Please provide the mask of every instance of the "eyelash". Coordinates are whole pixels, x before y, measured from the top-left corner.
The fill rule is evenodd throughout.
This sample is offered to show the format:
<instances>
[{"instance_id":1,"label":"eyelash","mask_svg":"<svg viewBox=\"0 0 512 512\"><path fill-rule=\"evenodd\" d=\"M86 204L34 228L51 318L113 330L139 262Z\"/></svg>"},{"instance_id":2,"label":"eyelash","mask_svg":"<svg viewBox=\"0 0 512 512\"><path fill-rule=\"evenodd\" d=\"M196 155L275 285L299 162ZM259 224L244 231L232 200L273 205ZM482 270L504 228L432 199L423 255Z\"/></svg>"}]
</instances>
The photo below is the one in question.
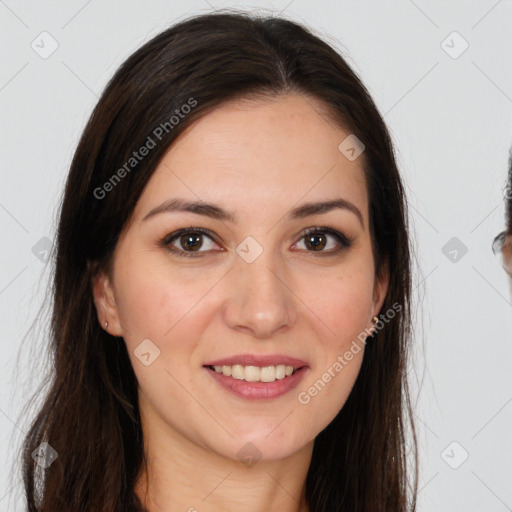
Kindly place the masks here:
<instances>
[{"instance_id":1,"label":"eyelash","mask_svg":"<svg viewBox=\"0 0 512 512\"><path fill-rule=\"evenodd\" d=\"M206 236L215 242L209 231L202 228L195 228L191 226L190 228L184 228L167 235L159 242L160 246L181 257L189 257L194 258L203 257L205 253L210 251L185 251L174 247L171 243L177 238L186 234L201 234ZM321 233L333 236L340 245L337 249L328 251L306 251L314 254L318 256L330 256L335 255L352 246L353 240L342 233L331 228L320 226L316 226L305 229L301 234L299 241L309 235Z\"/></svg>"}]
</instances>

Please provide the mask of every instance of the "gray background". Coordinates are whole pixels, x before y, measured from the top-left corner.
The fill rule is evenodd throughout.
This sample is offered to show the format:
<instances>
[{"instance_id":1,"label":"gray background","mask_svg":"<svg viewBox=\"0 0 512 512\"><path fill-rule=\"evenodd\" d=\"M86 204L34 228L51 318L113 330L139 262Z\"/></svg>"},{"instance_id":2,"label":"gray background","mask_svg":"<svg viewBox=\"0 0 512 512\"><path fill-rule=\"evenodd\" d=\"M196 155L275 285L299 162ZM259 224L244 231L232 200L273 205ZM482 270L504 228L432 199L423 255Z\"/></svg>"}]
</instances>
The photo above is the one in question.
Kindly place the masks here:
<instances>
[{"instance_id":1,"label":"gray background","mask_svg":"<svg viewBox=\"0 0 512 512\"><path fill-rule=\"evenodd\" d=\"M11 474L11 464L20 449L15 443L26 429L25 418L19 418L20 408L41 377L32 367L33 363L44 367L44 326L40 326L22 345L22 341L41 304L48 300L44 288L49 272L46 249L55 236L55 218L65 176L80 133L105 84L123 60L149 38L186 16L234 6L281 14L306 24L342 52L370 90L392 133L408 193L417 267L415 278L417 349L411 375L421 455L419 510L442 512L500 512L512 509L512 348L511 295L506 275L491 250L492 239L504 226L504 198L508 152L512 139L512 0L453 1L395 0L391 2L304 0L240 3L209 0L185 2L83 1L14 2L0 0L1 67L0 71L1 149L0 223L2 236L0 276L1 344L0 383L0 510L23 510L21 502L15 498L20 479ZM45 59L40 54L51 49L52 39L59 45L56 51Z\"/></svg>"}]
</instances>

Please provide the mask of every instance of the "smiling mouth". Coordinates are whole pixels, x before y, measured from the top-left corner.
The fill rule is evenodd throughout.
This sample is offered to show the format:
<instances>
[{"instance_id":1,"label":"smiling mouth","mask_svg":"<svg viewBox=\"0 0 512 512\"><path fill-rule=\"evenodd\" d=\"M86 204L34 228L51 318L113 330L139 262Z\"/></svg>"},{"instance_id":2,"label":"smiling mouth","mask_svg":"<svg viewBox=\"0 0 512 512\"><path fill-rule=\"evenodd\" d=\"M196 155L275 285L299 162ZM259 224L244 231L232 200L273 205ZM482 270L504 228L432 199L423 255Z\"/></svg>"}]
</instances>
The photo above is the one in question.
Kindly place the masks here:
<instances>
[{"instance_id":1,"label":"smiling mouth","mask_svg":"<svg viewBox=\"0 0 512 512\"><path fill-rule=\"evenodd\" d=\"M268 382L268 383L284 379L294 374L304 367L296 367L285 365L273 365L261 367L256 366L232 365L215 366L209 365L205 367L219 374L239 380L243 380L249 382Z\"/></svg>"}]
</instances>

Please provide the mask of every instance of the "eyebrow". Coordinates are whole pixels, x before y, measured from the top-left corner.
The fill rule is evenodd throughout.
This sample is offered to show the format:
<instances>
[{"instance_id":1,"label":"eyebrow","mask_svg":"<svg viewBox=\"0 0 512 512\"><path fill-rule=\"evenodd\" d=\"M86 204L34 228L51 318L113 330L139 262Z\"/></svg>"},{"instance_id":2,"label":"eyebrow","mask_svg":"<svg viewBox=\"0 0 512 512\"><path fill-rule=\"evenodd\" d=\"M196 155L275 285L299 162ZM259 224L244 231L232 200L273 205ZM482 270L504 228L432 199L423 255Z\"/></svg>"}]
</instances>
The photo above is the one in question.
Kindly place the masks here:
<instances>
[{"instance_id":1,"label":"eyebrow","mask_svg":"<svg viewBox=\"0 0 512 512\"><path fill-rule=\"evenodd\" d=\"M161 213L184 212L189 212L205 216L214 219L236 223L238 218L235 213L226 210L220 206L215 204L202 201L190 201L178 198L174 198L166 201L148 212L143 219L143 222ZM310 216L327 213L335 209L340 209L347 210L356 215L362 227L364 228L364 224L362 215L359 209L351 202L341 198L327 201L306 203L293 209L288 213L287 218L291 220L304 218Z\"/></svg>"}]
</instances>

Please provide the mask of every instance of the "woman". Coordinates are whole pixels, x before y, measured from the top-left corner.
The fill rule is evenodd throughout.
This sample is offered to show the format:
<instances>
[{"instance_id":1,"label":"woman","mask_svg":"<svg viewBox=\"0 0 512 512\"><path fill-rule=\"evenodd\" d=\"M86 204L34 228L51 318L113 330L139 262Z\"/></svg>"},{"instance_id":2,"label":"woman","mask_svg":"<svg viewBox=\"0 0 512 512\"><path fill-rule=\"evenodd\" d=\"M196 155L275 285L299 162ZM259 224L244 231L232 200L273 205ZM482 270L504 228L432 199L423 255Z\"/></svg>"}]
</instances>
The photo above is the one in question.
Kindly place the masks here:
<instances>
[{"instance_id":1,"label":"woman","mask_svg":"<svg viewBox=\"0 0 512 512\"><path fill-rule=\"evenodd\" d=\"M26 439L23 470L29 511L242 510L389 512L416 510L416 445L406 375L411 326L410 310L411 276L406 202L388 131L365 87L337 52L302 26L283 19L221 13L199 16L180 22L145 44L120 67L104 91L84 131L71 165L60 214L55 267L52 342L55 364L52 386ZM410 497L404 433L411 426L415 470Z\"/></svg>"}]
</instances>

